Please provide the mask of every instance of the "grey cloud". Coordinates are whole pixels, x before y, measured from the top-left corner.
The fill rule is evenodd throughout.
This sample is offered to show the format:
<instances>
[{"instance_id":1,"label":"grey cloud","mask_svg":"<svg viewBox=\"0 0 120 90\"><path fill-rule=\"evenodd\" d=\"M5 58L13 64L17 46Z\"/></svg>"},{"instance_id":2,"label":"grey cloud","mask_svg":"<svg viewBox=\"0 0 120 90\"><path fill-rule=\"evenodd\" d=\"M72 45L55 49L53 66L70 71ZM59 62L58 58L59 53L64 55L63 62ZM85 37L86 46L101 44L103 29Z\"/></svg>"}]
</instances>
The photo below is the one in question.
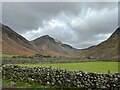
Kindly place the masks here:
<instances>
[{"instance_id":1,"label":"grey cloud","mask_svg":"<svg viewBox=\"0 0 120 90\"><path fill-rule=\"evenodd\" d=\"M3 23L6 24L19 33L25 37L30 40L32 40L43 35L47 34L62 41L62 42L67 43L75 47L80 48L84 48L93 45L97 44L106 39L108 34L110 35L117 27L117 21L118 17L117 7L117 3L109 2L98 2L100 3L94 2L83 2L77 3L69 2L63 2L59 3L55 2L45 2L47 3L39 2L16 2L11 2L9 3L3 3L3 9L2 14L3 12L2 20L3 18ZM91 16L87 12L92 13ZM58 25L60 24L64 24L62 26ZM99 37L95 37L98 36L101 34L101 36ZM72 20L74 21L72 24ZM75 22L76 24L76 25L74 24ZM52 26L53 24L53 28Z\"/></svg>"},{"instance_id":2,"label":"grey cloud","mask_svg":"<svg viewBox=\"0 0 120 90\"><path fill-rule=\"evenodd\" d=\"M88 17L90 18L85 19L85 20L84 24L79 23L81 24L78 23L80 22L76 23L79 25L77 26L73 26L72 28L77 31L77 35L79 39L77 41L81 43L84 39L84 42L88 42L94 40L94 42L97 41L99 41L99 43L107 38L109 37L106 37L102 38L103 36L102 35L106 34L109 34L114 32L117 27L118 23L117 20L118 22L117 14L118 16L117 11L117 7L116 9L114 8L112 9L110 10L112 11L106 10L106 11L102 16L100 12L96 13L96 17L92 16ZM93 36L96 35L100 35L98 34L103 34L101 35L101 37L100 38L96 37ZM79 45L78 47L82 46L79 44L78 44ZM92 41L91 44L94 44ZM98 44L98 42L95 43ZM70 26L72 26L71 24ZM84 26L81 26L82 25ZM90 47L90 44L89 45Z\"/></svg>"}]
</instances>

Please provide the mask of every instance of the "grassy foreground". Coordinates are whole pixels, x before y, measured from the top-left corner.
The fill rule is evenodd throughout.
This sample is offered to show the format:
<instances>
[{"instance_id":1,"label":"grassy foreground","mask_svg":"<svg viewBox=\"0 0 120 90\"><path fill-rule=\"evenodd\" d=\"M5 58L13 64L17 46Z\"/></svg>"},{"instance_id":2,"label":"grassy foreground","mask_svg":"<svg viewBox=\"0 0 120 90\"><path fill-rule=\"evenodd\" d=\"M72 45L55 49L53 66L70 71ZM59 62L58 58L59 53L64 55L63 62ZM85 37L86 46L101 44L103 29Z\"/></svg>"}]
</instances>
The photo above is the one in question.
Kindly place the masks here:
<instances>
[{"instance_id":1,"label":"grassy foreground","mask_svg":"<svg viewBox=\"0 0 120 90\"><path fill-rule=\"evenodd\" d=\"M120 61L119 63L117 62L82 62L78 63L63 63L49 64L17 64L21 66L36 67L41 67L39 66L44 67L48 67L52 66L52 68L57 68L71 70L76 70L88 72L101 73L108 73L108 70L110 70L110 73L114 73L118 72L118 64L120 64Z\"/></svg>"},{"instance_id":2,"label":"grassy foreground","mask_svg":"<svg viewBox=\"0 0 120 90\"><path fill-rule=\"evenodd\" d=\"M2 87L5 88L52 88L52 87L48 85L46 87L45 85L30 83L32 84L25 82L21 81L20 83L20 81L14 82L16 81L9 80L4 78L2 81Z\"/></svg>"}]
</instances>

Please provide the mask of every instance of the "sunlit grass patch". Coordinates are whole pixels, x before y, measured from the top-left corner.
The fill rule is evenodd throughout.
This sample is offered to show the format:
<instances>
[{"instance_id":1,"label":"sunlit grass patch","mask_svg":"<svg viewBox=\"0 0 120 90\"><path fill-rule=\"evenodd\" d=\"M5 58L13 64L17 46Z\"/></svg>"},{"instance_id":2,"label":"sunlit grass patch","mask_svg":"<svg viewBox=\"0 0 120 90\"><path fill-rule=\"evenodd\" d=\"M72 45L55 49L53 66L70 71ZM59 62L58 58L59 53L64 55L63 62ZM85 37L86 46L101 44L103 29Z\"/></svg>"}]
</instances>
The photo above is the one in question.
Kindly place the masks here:
<instances>
[{"instance_id":1,"label":"sunlit grass patch","mask_svg":"<svg viewBox=\"0 0 120 90\"><path fill-rule=\"evenodd\" d=\"M63 63L49 64L17 64L21 66L36 67L50 67L51 66L53 68L65 69L70 70L76 70L88 72L101 73L108 73L109 70L111 74L112 73L117 73L118 71L118 62L82 62L78 63Z\"/></svg>"}]
</instances>

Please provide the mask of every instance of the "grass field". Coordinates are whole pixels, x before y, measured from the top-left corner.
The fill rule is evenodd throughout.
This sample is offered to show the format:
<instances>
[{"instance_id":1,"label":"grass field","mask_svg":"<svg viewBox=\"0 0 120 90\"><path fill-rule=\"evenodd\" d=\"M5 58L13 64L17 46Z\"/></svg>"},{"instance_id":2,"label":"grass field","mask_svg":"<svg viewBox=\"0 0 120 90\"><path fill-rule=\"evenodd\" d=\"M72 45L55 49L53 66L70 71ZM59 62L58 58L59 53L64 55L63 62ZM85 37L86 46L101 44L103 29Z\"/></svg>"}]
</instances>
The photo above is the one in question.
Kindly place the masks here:
<instances>
[{"instance_id":1,"label":"grass field","mask_svg":"<svg viewBox=\"0 0 120 90\"><path fill-rule=\"evenodd\" d=\"M101 73L108 73L108 70L110 70L110 73L114 73L118 72L118 62L83 62L79 63L63 63L49 64L17 64L21 66L36 67L40 67L38 66L44 67L48 67L52 66L52 68L66 69L69 70L76 70L88 72Z\"/></svg>"},{"instance_id":2,"label":"grass field","mask_svg":"<svg viewBox=\"0 0 120 90\"><path fill-rule=\"evenodd\" d=\"M18 55L14 55L4 54L0 54L0 58L13 58L11 57L16 56Z\"/></svg>"}]
</instances>

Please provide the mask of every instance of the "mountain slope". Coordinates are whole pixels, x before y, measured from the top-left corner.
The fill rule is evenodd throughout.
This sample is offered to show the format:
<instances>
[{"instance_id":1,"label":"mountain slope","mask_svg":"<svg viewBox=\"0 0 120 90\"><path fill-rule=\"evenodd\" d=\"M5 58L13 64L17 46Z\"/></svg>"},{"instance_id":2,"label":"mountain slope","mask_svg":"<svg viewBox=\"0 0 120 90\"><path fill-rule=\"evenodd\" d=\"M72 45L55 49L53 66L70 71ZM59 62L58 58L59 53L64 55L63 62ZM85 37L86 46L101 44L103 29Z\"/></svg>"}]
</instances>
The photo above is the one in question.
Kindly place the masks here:
<instances>
[{"instance_id":1,"label":"mountain slope","mask_svg":"<svg viewBox=\"0 0 120 90\"><path fill-rule=\"evenodd\" d=\"M64 44L61 42L57 40L56 40L53 38L47 35L45 35L32 41L32 43L36 45L39 49L41 49L51 55L63 56L67 56L65 55L70 56L72 55L73 56L77 54L78 54L78 50L70 46L71 45Z\"/></svg>"},{"instance_id":2,"label":"mountain slope","mask_svg":"<svg viewBox=\"0 0 120 90\"><path fill-rule=\"evenodd\" d=\"M23 55L33 55L38 52L37 49L38 48L23 37L22 36L18 34L10 28L8 26L2 25L2 53L8 54Z\"/></svg>"},{"instance_id":3,"label":"mountain slope","mask_svg":"<svg viewBox=\"0 0 120 90\"><path fill-rule=\"evenodd\" d=\"M93 46L87 49L83 50L83 53L82 54L86 57L90 57L95 59L110 60L114 60L114 59L118 60L118 56L119 52L118 54L118 48L120 44L119 38L120 32L120 28L117 28L115 32L105 41L95 46Z\"/></svg>"},{"instance_id":4,"label":"mountain slope","mask_svg":"<svg viewBox=\"0 0 120 90\"><path fill-rule=\"evenodd\" d=\"M76 49L70 46L71 45L64 44L58 40L55 39L47 35L43 36L32 41L29 41L25 39L25 38L18 34L10 28L8 26L2 25L2 32L0 30L0 36L2 34L2 53L9 54L24 55L28 56L29 55L35 55L36 53L38 54L54 56L64 56L79 57L81 59L89 59L106 60L111 60L118 59L118 48L120 44L119 36L120 32L120 28L116 29L116 30L108 39L101 43L95 46L92 46L88 48L80 50L81 49ZM0 41L1 43L1 39Z\"/></svg>"},{"instance_id":5,"label":"mountain slope","mask_svg":"<svg viewBox=\"0 0 120 90\"><path fill-rule=\"evenodd\" d=\"M29 41L27 40L23 37L17 33L7 26L3 25L2 26L2 53L5 54L9 54L22 55L29 56L33 55L32 56L36 54L46 55L55 56L69 56L79 54L75 51L79 51L78 50L70 46L71 45L64 44L61 42L47 35L43 36L32 41Z\"/></svg>"}]
</instances>

